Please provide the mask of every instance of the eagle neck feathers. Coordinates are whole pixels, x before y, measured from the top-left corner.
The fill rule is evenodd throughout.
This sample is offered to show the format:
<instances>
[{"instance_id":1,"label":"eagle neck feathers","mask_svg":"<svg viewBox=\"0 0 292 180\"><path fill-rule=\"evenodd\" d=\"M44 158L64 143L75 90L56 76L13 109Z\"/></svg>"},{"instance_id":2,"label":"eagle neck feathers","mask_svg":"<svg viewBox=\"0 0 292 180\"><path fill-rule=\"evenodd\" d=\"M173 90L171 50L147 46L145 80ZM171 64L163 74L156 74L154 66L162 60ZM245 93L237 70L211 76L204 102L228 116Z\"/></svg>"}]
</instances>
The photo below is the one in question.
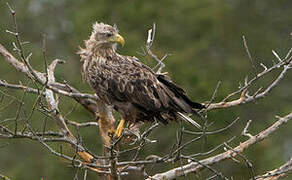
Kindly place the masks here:
<instances>
[{"instance_id":1,"label":"eagle neck feathers","mask_svg":"<svg viewBox=\"0 0 292 180\"><path fill-rule=\"evenodd\" d=\"M91 36L90 38L91 39L83 41L85 42L85 48L79 47L79 51L76 53L80 55L81 59L80 61L83 62L83 65L81 70L82 74L82 79L88 81L89 79L88 80L89 75L88 72L90 72L89 69L93 64L99 65L103 63L108 60L113 59L112 57L117 56L119 56L117 52L116 54L116 45L109 46L105 46L102 44L98 44L94 39L93 41Z\"/></svg>"}]
</instances>

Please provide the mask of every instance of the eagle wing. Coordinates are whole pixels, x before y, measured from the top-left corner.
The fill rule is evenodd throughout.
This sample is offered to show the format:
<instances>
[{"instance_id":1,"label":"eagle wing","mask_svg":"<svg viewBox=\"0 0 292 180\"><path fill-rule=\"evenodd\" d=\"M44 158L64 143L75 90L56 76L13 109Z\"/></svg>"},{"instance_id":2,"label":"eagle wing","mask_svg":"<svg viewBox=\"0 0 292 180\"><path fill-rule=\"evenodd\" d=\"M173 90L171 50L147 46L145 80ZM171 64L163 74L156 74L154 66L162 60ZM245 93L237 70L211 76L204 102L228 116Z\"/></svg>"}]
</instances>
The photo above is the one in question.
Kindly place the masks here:
<instances>
[{"instance_id":1,"label":"eagle wing","mask_svg":"<svg viewBox=\"0 0 292 180\"><path fill-rule=\"evenodd\" d=\"M134 57L125 56L117 55L119 56L110 57L101 64L99 69L96 69L96 73L98 74L97 78L93 78L96 84L96 81L99 89L103 89L104 94L107 94L107 99L111 102L115 101L120 102L125 102L130 103L149 112L153 112L170 111L186 113L195 113L192 108L202 109L203 107L201 104L193 102L187 97L184 90L173 83L170 79L165 76L156 74L147 66L141 63Z\"/></svg>"},{"instance_id":2,"label":"eagle wing","mask_svg":"<svg viewBox=\"0 0 292 180\"><path fill-rule=\"evenodd\" d=\"M119 56L114 60L110 60L101 65L101 67L105 73L108 73L103 77L109 77L103 79L101 85L107 93L110 99L121 102L129 102L146 110L157 111L163 109L167 107L170 100L170 97L166 94L164 89L162 85L158 80L154 72L150 68L145 65L141 63L136 59L132 57L123 56Z\"/></svg>"}]
</instances>

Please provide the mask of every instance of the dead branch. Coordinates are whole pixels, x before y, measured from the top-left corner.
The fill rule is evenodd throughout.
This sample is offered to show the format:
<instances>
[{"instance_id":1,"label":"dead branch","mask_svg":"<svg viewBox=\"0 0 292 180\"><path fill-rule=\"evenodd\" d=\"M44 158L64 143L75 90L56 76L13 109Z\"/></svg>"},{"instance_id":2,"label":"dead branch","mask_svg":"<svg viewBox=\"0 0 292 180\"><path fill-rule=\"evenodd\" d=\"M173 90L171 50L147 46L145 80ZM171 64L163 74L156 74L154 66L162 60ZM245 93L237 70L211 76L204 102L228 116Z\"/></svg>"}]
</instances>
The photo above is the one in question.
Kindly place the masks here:
<instances>
[{"instance_id":1,"label":"dead branch","mask_svg":"<svg viewBox=\"0 0 292 180\"><path fill-rule=\"evenodd\" d=\"M62 115L60 114L58 106L58 101L56 101L54 95L52 91L47 89L45 92L46 95L45 96L48 106L50 113L51 111L51 116L56 120L61 130L65 137L73 141L73 142L77 142L76 138L73 135L70 131L66 124L64 119ZM55 82L54 71L56 64L62 62L59 60L54 60L48 68L47 70L48 74L48 83L50 83Z\"/></svg>"},{"instance_id":2,"label":"dead branch","mask_svg":"<svg viewBox=\"0 0 292 180\"><path fill-rule=\"evenodd\" d=\"M145 48L143 47L141 47L142 51L142 53L138 52L138 54L145 56L149 56L157 62L157 65L151 69L155 70L158 66L158 70L155 72L158 74L165 74L167 73L162 73L162 69L166 66L165 65L162 61L166 59L167 57L171 55L172 54L165 54L160 60L157 55L152 52L151 48L153 44L155 36L156 29L156 25L154 22L153 25L152 29L150 29L148 30L148 34L147 39L145 44Z\"/></svg>"},{"instance_id":3,"label":"dead branch","mask_svg":"<svg viewBox=\"0 0 292 180\"><path fill-rule=\"evenodd\" d=\"M31 79L39 83L45 87L45 91L40 91L29 87L25 87L18 85L12 85L5 82L1 80L1 85L9 88L20 89L24 89L28 92L37 94L45 97L49 107L48 111L53 119L55 119L59 127L65 138L73 147L77 149L77 154L86 162L96 162L95 158L90 153L86 152L86 149L79 145L77 140L70 131L65 122L65 121L58 108L58 98L54 98L54 92L67 96L74 98L78 102L83 106L90 111L95 115L99 111L100 119L100 126L103 127L105 123L111 122L111 129L113 129L113 124L114 120L111 114L111 109L104 106L104 104L96 104L95 100L99 100L96 96L88 94L83 94L78 92L77 90L66 84L65 85L55 82L54 69L57 63L63 62L64 61L57 60L53 61L51 65L46 69L46 74L38 72L33 69L29 63L29 59L30 59L32 55L31 53L26 57L22 47L22 43L18 31L17 24L15 15L15 11L7 4L11 12L13 19L15 29L15 33L12 33L15 37L17 41L17 44L14 43L14 48L21 58L22 62L17 59L10 53L0 44L0 53L6 61L19 71L23 73ZM32 138L37 140L49 149L53 154L57 155L60 153L55 153L42 139L36 136ZM47 64L45 54L45 49L43 46L43 53L45 60L45 64L47 68ZM104 138L109 136L103 134L102 134ZM99 171L96 169L92 169L90 170ZM33 130L29 128L31 131Z\"/></svg>"},{"instance_id":4,"label":"dead branch","mask_svg":"<svg viewBox=\"0 0 292 180\"><path fill-rule=\"evenodd\" d=\"M97 126L98 126L98 123L96 122L90 122L80 123L72 121L66 121L66 123L74 126L78 128L82 127Z\"/></svg>"},{"instance_id":5,"label":"dead branch","mask_svg":"<svg viewBox=\"0 0 292 180\"><path fill-rule=\"evenodd\" d=\"M165 172L157 174L147 179L150 180L169 180L174 179L185 174L192 173L196 173L200 172L205 167L200 164L208 165L212 165L216 163L221 162L225 160L230 159L236 156L244 151L252 145L261 141L265 139L275 132L277 130L283 125L287 123L288 121L292 119L292 111L291 113L283 117L278 117L278 119L273 125L247 140L231 150L229 150L225 152L209 158L198 161L201 163L193 162L188 164L181 167L175 168Z\"/></svg>"},{"instance_id":6,"label":"dead branch","mask_svg":"<svg viewBox=\"0 0 292 180\"><path fill-rule=\"evenodd\" d=\"M67 126L63 117L60 113L58 109L58 102L56 101L52 90L58 91L59 89L53 87L53 85L49 85L55 83L54 73L54 69L57 63L61 62L60 60L56 60L49 66L47 70L48 74L48 82L46 82L46 76L44 73L40 73L32 69L27 67L28 62L25 64L19 61L13 56L0 44L0 54L4 57L4 61L5 60L19 71L31 78L35 77L36 80L43 85L47 84L47 86L52 88L42 91L21 85L15 85L9 84L4 81L0 81L0 85L5 87L24 90L27 92L42 95L46 98L51 116L55 119L61 130L65 138L61 139L52 138L48 139L40 139L36 137L29 136L22 133L18 133L15 135L10 134L8 137L18 138L23 137L32 139L37 140L45 140L41 142L43 145L45 141L59 141L68 142L79 150L78 153L86 162L91 162L95 158L84 150L87 150L78 144L77 146L77 140L70 131ZM88 96L92 98L95 96L78 93L70 93L72 92L61 91L61 95L64 92L63 94L73 97L75 97L77 101L81 101L79 98L81 97L83 98ZM93 104L82 101L83 106L88 106ZM91 105L88 109L93 109Z\"/></svg>"},{"instance_id":7,"label":"dead branch","mask_svg":"<svg viewBox=\"0 0 292 180\"><path fill-rule=\"evenodd\" d=\"M292 158L289 158L291 159L284 164L278 168L268 172L262 175L254 177L256 178L254 179L261 180L275 180L285 177L289 174L292 173Z\"/></svg>"},{"instance_id":8,"label":"dead branch","mask_svg":"<svg viewBox=\"0 0 292 180\"><path fill-rule=\"evenodd\" d=\"M246 77L245 81L245 85L238 90L230 94L220 102L211 104L207 107L206 111L209 111L215 109L219 109L232 107L248 103L253 102L259 99L261 99L268 95L271 91L273 89L278 85L285 76L287 73L290 68L291 70L292 64L292 58L291 53L292 47L287 54L286 58L274 65L269 68L268 68L262 64L265 67L263 71L257 74L255 77L248 81ZM258 81L258 80L266 75L271 72L279 68L283 68L281 72L275 80L264 89L261 88L256 91L253 95L249 95L248 93L248 89ZM226 100L239 93L241 93L240 98L236 99L237 100L228 101Z\"/></svg>"},{"instance_id":9,"label":"dead branch","mask_svg":"<svg viewBox=\"0 0 292 180\"><path fill-rule=\"evenodd\" d=\"M68 86L64 84L53 82L55 83L47 83L47 87L56 93L60 94L65 96L72 97L77 101L83 106L92 111L96 110L97 110L96 105L96 103L91 100L95 100L99 99L96 96L89 94L82 93L78 92L75 88ZM3 56L7 63L11 64L14 68L20 72L24 73L27 76L31 78L32 76L30 71L26 66L25 64L21 62L12 55L4 46L0 44L0 55ZM36 72L38 71L33 70L37 77L38 77L39 83L43 84L44 86L46 83L46 77L44 73ZM23 89L26 87L21 87L21 85L10 85L6 83L6 85L4 81L1 81L1 86L4 86L10 88L19 89ZM35 93L33 90L30 92ZM25 89L30 89L29 87ZM90 106L95 106L93 107Z\"/></svg>"}]
</instances>

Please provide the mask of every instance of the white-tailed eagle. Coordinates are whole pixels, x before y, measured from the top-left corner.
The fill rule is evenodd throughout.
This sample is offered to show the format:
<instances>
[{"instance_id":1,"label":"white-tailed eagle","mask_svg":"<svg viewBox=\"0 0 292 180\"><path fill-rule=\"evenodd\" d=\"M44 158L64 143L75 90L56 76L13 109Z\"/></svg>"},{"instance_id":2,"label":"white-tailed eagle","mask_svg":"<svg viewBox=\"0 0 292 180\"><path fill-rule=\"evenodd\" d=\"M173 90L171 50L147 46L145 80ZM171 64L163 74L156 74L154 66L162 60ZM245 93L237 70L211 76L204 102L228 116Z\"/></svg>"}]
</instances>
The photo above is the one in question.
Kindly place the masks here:
<instances>
[{"instance_id":1,"label":"white-tailed eagle","mask_svg":"<svg viewBox=\"0 0 292 180\"><path fill-rule=\"evenodd\" d=\"M78 53L83 61L82 74L85 80L87 80L98 96L103 103L110 105L119 112L122 118L115 135L119 137L122 132L124 122L134 123L141 121L153 121L157 120L165 124L169 121L175 120L179 117L199 127L199 125L185 114L197 114L196 109L202 109L206 107L199 103L191 101L183 89L174 83L166 75L157 74L149 67L142 63L135 57L121 55L116 52L117 42L124 46L124 41L123 36L119 35L116 27L101 23L94 23L93 30L89 39L85 41L85 48L80 48Z\"/></svg>"}]
</instances>

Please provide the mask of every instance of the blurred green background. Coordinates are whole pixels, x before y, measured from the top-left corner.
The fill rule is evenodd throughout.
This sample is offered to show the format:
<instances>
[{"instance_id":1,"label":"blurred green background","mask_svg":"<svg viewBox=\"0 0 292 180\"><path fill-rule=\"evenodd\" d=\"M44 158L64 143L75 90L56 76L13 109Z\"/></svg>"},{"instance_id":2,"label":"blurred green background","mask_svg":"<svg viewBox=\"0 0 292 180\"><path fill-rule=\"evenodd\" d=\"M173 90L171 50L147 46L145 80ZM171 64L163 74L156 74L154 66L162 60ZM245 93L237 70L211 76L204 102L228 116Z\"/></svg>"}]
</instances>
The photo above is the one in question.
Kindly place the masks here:
<instances>
[{"instance_id":1,"label":"blurred green background","mask_svg":"<svg viewBox=\"0 0 292 180\"><path fill-rule=\"evenodd\" d=\"M203 0L199 1L189 0L150 0L144 1L126 0L122 1L104 0L86 0L80 1L74 0L8 0L17 13L18 24L21 32L22 40L31 42L25 48L26 53L33 52L31 63L38 70L43 71L44 65L41 48L43 34L47 34L47 57L50 62L56 58L66 60L66 64L57 66L56 76L59 82L66 81L83 92L93 92L86 83L81 81L79 57L75 54L79 47L90 34L92 24L97 21L118 25L121 35L126 39L126 46L117 50L122 54L135 56L145 63L151 63L152 59L138 54L147 39L147 32L155 21L157 27L155 40L152 48L155 53L161 57L166 53L173 54L165 60L167 66L164 70L168 72L173 80L185 88L190 96L197 101L202 102L210 99L218 81L223 81L215 101L219 101L229 93L236 90L246 76L252 77L253 70L244 48L241 36L245 35L253 58L260 70L260 61L268 66L273 65L273 61L277 61L270 51L275 50L281 57L285 56L291 46L292 16L292 0ZM182 152L186 154L206 151L234 136L238 136L231 146L248 139L239 135L249 119L253 120L249 130L253 135L273 123L275 115L284 115L291 111L292 107L291 74L266 98L255 103L228 109L212 111L208 113L208 121L214 123L209 130L221 128L231 123L236 117L240 117L240 121L227 131L208 137L202 141L194 143ZM38 142L22 139L8 140L0 138L0 174L4 174L12 179L28 180L33 179L73 179L76 172L68 163L59 158L52 155L42 146ZM268 139L250 148L244 153L253 164L255 173L259 174L277 167L289 159L292 154L291 123L283 127ZM179 127L178 123L173 123L168 126L161 126L152 133L151 138L159 140L156 144L147 146L141 153L141 158L151 154L166 155L176 141L176 132ZM4 30L12 30L12 19L5 1L0 0L0 43L11 51L14 38ZM61 97L60 111L65 115L74 108L74 111L65 117L73 121L80 122L93 121L93 116L69 98ZM239 164L229 160L214 167L225 175L237 180L250 179L249 170L243 163ZM87 147L96 154L101 154L100 143L97 128L89 127L79 131ZM16 83L20 81L25 84L29 82L24 76L9 65L0 58L0 79L4 79L11 83ZM6 97L0 104L0 109L7 106L4 110L0 111L0 124L13 128L14 123L9 121L1 122L6 119L15 117L16 108L19 104ZM36 130L41 130L45 118L38 112L34 112L31 122ZM26 107L22 113L22 118L31 111L31 107L36 98L33 94L24 96ZM162 164L148 171L152 174L179 166L179 162L166 166ZM261 81L256 88L266 85L272 81L277 73L273 73ZM0 87L1 91L21 98L23 93L19 91L10 90ZM189 175L188 179L205 179L212 175L204 171L198 176ZM48 129L55 130L56 126L54 121L47 119ZM89 173L88 179L96 179L94 173ZM185 125L188 130L195 130L191 126ZM83 171L79 170L78 177L82 177ZM194 137L186 135L185 141ZM222 148L214 153L223 152ZM52 145L58 149L58 145Z\"/></svg>"}]
</instances>

